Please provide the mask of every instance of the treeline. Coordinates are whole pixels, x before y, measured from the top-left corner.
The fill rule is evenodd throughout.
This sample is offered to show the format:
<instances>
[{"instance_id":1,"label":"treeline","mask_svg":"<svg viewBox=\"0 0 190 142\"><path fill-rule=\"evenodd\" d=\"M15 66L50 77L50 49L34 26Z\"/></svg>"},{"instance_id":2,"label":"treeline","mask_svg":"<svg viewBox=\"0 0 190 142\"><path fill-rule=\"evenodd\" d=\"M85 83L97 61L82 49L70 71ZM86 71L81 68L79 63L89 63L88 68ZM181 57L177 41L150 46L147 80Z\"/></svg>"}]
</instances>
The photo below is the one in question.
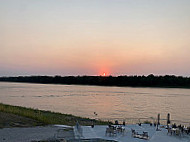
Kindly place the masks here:
<instances>
[{"instance_id":1,"label":"treeline","mask_svg":"<svg viewBox=\"0 0 190 142\"><path fill-rule=\"evenodd\" d=\"M186 88L190 88L190 78L188 77L176 76L172 75L158 76L154 76L152 73L151 75L145 76L104 76L62 76L29 76L9 77L0 77L0 81L15 82L20 82L35 83L54 84L69 84L88 85L92 85L111 86L123 86L142 87L175 87Z\"/></svg>"}]
</instances>

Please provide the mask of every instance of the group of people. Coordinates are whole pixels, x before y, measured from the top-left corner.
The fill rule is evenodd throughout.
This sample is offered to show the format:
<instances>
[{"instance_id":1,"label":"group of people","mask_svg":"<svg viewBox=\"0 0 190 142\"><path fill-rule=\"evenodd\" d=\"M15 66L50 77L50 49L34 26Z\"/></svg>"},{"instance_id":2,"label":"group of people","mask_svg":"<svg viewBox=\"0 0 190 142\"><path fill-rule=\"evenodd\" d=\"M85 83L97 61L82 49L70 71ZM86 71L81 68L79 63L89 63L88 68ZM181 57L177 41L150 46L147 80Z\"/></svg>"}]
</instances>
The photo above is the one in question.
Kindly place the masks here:
<instances>
[{"instance_id":1,"label":"group of people","mask_svg":"<svg viewBox=\"0 0 190 142\"><path fill-rule=\"evenodd\" d=\"M167 127L168 131L168 134L169 132L172 136L173 134L177 135L186 134L190 134L190 125L189 127L182 125L181 124L177 126L175 122L174 125L173 123L170 128L169 124Z\"/></svg>"},{"instance_id":2,"label":"group of people","mask_svg":"<svg viewBox=\"0 0 190 142\"><path fill-rule=\"evenodd\" d=\"M113 136L118 134L119 133L124 133L125 129L126 128L122 126L126 124L120 125L119 124L117 120L115 124L116 125L113 125L109 124L107 129L106 127L106 136L108 133L111 137L112 134Z\"/></svg>"}]
</instances>

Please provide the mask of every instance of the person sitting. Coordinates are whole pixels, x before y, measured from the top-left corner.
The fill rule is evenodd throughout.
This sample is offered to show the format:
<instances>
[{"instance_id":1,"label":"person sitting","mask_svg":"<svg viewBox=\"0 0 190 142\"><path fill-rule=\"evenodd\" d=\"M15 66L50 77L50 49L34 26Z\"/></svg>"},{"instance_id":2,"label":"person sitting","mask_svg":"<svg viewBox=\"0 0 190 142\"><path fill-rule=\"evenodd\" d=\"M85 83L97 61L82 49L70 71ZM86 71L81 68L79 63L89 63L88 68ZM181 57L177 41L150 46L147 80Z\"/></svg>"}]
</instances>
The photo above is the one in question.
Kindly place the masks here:
<instances>
[{"instance_id":1,"label":"person sitting","mask_svg":"<svg viewBox=\"0 0 190 142\"><path fill-rule=\"evenodd\" d=\"M188 127L187 135L188 134L190 134L190 127Z\"/></svg>"},{"instance_id":2,"label":"person sitting","mask_svg":"<svg viewBox=\"0 0 190 142\"><path fill-rule=\"evenodd\" d=\"M125 121L123 121L123 126L125 126Z\"/></svg>"},{"instance_id":3,"label":"person sitting","mask_svg":"<svg viewBox=\"0 0 190 142\"><path fill-rule=\"evenodd\" d=\"M175 122L172 126L172 128L177 128L176 124Z\"/></svg>"},{"instance_id":4,"label":"person sitting","mask_svg":"<svg viewBox=\"0 0 190 142\"><path fill-rule=\"evenodd\" d=\"M184 126L182 126L181 129L182 135L184 132Z\"/></svg>"},{"instance_id":5,"label":"person sitting","mask_svg":"<svg viewBox=\"0 0 190 142\"><path fill-rule=\"evenodd\" d=\"M168 133L166 133L172 135L172 131L171 128L168 128Z\"/></svg>"},{"instance_id":6,"label":"person sitting","mask_svg":"<svg viewBox=\"0 0 190 142\"><path fill-rule=\"evenodd\" d=\"M108 126L109 128L113 125L111 125L112 123L108 121Z\"/></svg>"},{"instance_id":7,"label":"person sitting","mask_svg":"<svg viewBox=\"0 0 190 142\"><path fill-rule=\"evenodd\" d=\"M154 126L156 127L156 122L154 122Z\"/></svg>"},{"instance_id":8,"label":"person sitting","mask_svg":"<svg viewBox=\"0 0 190 142\"><path fill-rule=\"evenodd\" d=\"M94 128L94 122L93 120L91 127Z\"/></svg>"},{"instance_id":9,"label":"person sitting","mask_svg":"<svg viewBox=\"0 0 190 142\"><path fill-rule=\"evenodd\" d=\"M118 120L115 120L115 125L119 125Z\"/></svg>"}]
</instances>

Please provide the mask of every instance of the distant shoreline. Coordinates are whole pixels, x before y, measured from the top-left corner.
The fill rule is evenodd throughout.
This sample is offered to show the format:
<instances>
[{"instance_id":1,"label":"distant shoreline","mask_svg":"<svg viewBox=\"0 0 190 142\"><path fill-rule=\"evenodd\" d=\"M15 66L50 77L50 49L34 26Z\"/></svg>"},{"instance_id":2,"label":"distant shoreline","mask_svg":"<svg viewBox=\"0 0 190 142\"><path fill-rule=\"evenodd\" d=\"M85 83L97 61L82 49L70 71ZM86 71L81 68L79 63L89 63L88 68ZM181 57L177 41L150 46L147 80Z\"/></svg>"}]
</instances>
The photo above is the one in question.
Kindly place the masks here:
<instances>
[{"instance_id":1,"label":"distant shoreline","mask_svg":"<svg viewBox=\"0 0 190 142\"><path fill-rule=\"evenodd\" d=\"M68 84L54 83L44 83L30 82L22 82L8 81L0 81L0 82L13 83L22 83L35 84L50 85L74 85L78 86L76 85L81 86L91 86L106 87L124 87L139 88L166 88L171 89L169 88L173 89L171 88L176 89L190 89L190 87L183 87L179 86L181 87L171 86L117 86L111 85L113 86L109 85L110 86L106 85L95 85L81 84Z\"/></svg>"},{"instance_id":2,"label":"distant shoreline","mask_svg":"<svg viewBox=\"0 0 190 142\"><path fill-rule=\"evenodd\" d=\"M112 76L63 76L65 77L59 76L29 76L9 77L0 77L0 82L8 82L27 83L48 84L71 85L91 85L96 86L125 87L140 87L145 88L143 87L160 88L179 88L190 89L190 78L188 77L177 76L171 75L159 76L155 76L151 74L152 75L144 76L116 76L118 77Z\"/></svg>"}]
</instances>

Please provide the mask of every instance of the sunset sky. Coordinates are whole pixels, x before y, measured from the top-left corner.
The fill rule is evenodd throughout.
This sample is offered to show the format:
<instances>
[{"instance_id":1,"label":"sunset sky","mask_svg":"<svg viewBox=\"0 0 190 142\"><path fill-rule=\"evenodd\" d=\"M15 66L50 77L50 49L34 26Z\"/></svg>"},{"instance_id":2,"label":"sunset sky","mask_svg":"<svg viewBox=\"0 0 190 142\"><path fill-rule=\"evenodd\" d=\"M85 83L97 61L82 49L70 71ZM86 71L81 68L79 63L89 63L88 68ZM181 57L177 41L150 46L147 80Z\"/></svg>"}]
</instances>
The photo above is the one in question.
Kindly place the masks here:
<instances>
[{"instance_id":1,"label":"sunset sky","mask_svg":"<svg viewBox=\"0 0 190 142\"><path fill-rule=\"evenodd\" d=\"M190 76L190 0L0 0L0 76L35 75L103 75L104 71L108 75L147 75L152 73L156 75L172 74L177 75Z\"/></svg>"}]
</instances>

